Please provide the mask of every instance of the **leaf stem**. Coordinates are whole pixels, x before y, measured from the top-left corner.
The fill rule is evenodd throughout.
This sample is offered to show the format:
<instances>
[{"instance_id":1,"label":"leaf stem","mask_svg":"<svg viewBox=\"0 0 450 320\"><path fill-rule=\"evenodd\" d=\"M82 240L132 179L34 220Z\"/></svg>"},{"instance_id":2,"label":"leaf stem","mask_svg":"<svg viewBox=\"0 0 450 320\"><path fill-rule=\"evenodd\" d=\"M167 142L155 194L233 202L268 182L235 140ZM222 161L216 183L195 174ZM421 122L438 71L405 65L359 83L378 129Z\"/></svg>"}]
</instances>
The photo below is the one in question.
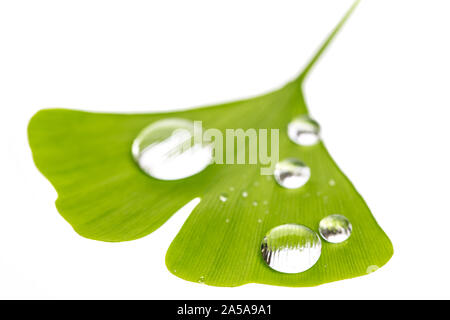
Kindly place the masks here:
<instances>
[{"instance_id":1,"label":"leaf stem","mask_svg":"<svg viewBox=\"0 0 450 320\"><path fill-rule=\"evenodd\" d=\"M335 37L357 6L361 0L356 0L333 30L317 51L297 79L301 84L309 73L312 68Z\"/></svg>"}]
</instances>

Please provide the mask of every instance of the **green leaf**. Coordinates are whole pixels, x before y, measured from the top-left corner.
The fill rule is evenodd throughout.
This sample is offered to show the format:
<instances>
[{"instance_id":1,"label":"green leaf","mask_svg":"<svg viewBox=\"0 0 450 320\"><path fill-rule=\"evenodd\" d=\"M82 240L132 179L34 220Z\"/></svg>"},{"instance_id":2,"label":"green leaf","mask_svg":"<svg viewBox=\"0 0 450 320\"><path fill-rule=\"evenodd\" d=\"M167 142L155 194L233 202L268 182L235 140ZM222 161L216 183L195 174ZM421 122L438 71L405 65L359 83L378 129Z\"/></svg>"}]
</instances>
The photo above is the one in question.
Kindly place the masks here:
<instances>
[{"instance_id":1,"label":"green leaf","mask_svg":"<svg viewBox=\"0 0 450 320\"><path fill-rule=\"evenodd\" d=\"M58 191L57 209L81 236L102 241L125 241L140 238L156 230L180 208L194 198L201 198L200 204L195 208L172 243L166 255L166 265L171 272L184 279L219 286L236 286L252 282L288 286L311 286L337 280L359 276L385 264L393 254L391 242L376 222L362 198L334 162L322 142L314 147L302 147L294 144L287 137L286 126L294 116L308 113L301 88L306 76L355 6L356 2L297 79L271 93L251 99L205 108L199 108L180 112L149 114L106 114L57 109L39 111L31 120L28 128L30 145L36 165ZM300 190L283 189L275 183L273 177L260 176L260 165L227 165L213 164L197 175L177 181L161 181L149 177L138 168L131 155L131 144L138 133L151 122L170 117L201 120L205 128L230 129L280 129L280 158L295 157L301 159L311 168L311 180ZM322 256L314 267L300 274L283 274L270 269L262 259L260 249L261 241L267 231L276 226L287 223L300 223L316 231L321 218L334 213L344 214L352 223L354 229L351 237L345 243L333 244L323 242ZM228 202L219 201L219 197L224 191L229 194ZM242 191L248 192L248 197L242 197ZM328 183L334 179L334 186Z\"/></svg>"}]
</instances>

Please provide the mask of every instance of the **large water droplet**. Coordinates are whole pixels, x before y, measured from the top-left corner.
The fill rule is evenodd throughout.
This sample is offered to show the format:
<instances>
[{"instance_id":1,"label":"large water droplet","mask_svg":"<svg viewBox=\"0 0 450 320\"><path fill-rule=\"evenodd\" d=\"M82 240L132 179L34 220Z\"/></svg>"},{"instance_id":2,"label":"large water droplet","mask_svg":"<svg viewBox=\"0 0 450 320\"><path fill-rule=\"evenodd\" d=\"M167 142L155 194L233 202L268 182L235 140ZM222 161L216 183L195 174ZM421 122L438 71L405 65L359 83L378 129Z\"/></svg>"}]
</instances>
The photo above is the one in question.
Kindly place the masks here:
<instances>
[{"instance_id":1,"label":"large water droplet","mask_svg":"<svg viewBox=\"0 0 450 320\"><path fill-rule=\"evenodd\" d=\"M305 271L311 268L318 260L321 254L321 241L319 236L312 230L302 225L294 224L285 224L274 228L269 231L264 238L261 245L262 256L268 266L277 271L285 273L297 273Z\"/></svg>"},{"instance_id":2,"label":"large water droplet","mask_svg":"<svg viewBox=\"0 0 450 320\"><path fill-rule=\"evenodd\" d=\"M318 143L320 139L320 127L318 123L307 115L303 115L295 118L288 124L288 135L291 141L299 145L304 146L310 146Z\"/></svg>"},{"instance_id":3,"label":"large water droplet","mask_svg":"<svg viewBox=\"0 0 450 320\"><path fill-rule=\"evenodd\" d=\"M342 242L346 240L350 237L352 230L352 225L348 219L344 216L336 214L325 217L321 220L319 224L319 232L323 239L329 242L334 243L338 243Z\"/></svg>"},{"instance_id":4,"label":"large water droplet","mask_svg":"<svg viewBox=\"0 0 450 320\"><path fill-rule=\"evenodd\" d=\"M303 162L297 159L293 158L289 158L278 162L275 166L274 175L275 179L280 186L290 189L301 188L309 179L311 174L310 172L310 168L306 166Z\"/></svg>"},{"instance_id":5,"label":"large water droplet","mask_svg":"<svg viewBox=\"0 0 450 320\"><path fill-rule=\"evenodd\" d=\"M153 123L141 131L134 141L132 147L132 153L134 158L142 170L149 175L155 178L163 180L176 180L188 177L198 173L205 169L212 161L212 150L211 146L198 141L194 141L194 122L183 119L172 118L161 120Z\"/></svg>"}]
</instances>

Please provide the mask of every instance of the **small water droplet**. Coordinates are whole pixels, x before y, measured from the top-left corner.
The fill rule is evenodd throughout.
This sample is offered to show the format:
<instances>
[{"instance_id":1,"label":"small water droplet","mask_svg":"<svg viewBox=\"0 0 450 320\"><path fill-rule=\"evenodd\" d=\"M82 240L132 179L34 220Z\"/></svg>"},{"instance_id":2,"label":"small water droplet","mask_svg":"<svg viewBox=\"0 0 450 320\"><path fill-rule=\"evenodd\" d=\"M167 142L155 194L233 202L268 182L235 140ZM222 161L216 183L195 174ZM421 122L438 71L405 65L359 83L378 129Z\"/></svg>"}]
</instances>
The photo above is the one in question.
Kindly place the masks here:
<instances>
[{"instance_id":1,"label":"small water droplet","mask_svg":"<svg viewBox=\"0 0 450 320\"><path fill-rule=\"evenodd\" d=\"M329 185L331 186L335 186L336 183L335 180L331 179L329 181Z\"/></svg>"},{"instance_id":2,"label":"small water droplet","mask_svg":"<svg viewBox=\"0 0 450 320\"><path fill-rule=\"evenodd\" d=\"M225 221L227 223L231 222L229 221L231 220L227 218Z\"/></svg>"},{"instance_id":3,"label":"small water droplet","mask_svg":"<svg viewBox=\"0 0 450 320\"><path fill-rule=\"evenodd\" d=\"M309 146L314 145L318 143L320 139L320 127L318 123L307 115L303 115L293 119L288 126L288 135L291 141L299 145L304 146Z\"/></svg>"},{"instance_id":4,"label":"small water droplet","mask_svg":"<svg viewBox=\"0 0 450 320\"><path fill-rule=\"evenodd\" d=\"M264 205L267 205L268 203L267 199L266 201L265 199L263 202Z\"/></svg>"},{"instance_id":5,"label":"small water droplet","mask_svg":"<svg viewBox=\"0 0 450 320\"><path fill-rule=\"evenodd\" d=\"M201 276L198 281L198 283L204 284L205 282L205 277L203 276Z\"/></svg>"},{"instance_id":6,"label":"small water droplet","mask_svg":"<svg viewBox=\"0 0 450 320\"><path fill-rule=\"evenodd\" d=\"M309 179L311 174L310 172L310 168L306 166L303 162L297 159L293 158L289 158L279 162L275 165L274 176L275 179L280 186L290 189L301 188Z\"/></svg>"},{"instance_id":7,"label":"small water droplet","mask_svg":"<svg viewBox=\"0 0 450 320\"><path fill-rule=\"evenodd\" d=\"M262 223L262 219L258 219L258 223Z\"/></svg>"},{"instance_id":8,"label":"small water droplet","mask_svg":"<svg viewBox=\"0 0 450 320\"><path fill-rule=\"evenodd\" d=\"M224 193L222 193L219 197L220 201L225 202L228 200L228 194Z\"/></svg>"},{"instance_id":9,"label":"small water droplet","mask_svg":"<svg viewBox=\"0 0 450 320\"><path fill-rule=\"evenodd\" d=\"M380 268L376 265L371 265L367 267L366 272L368 274L376 271Z\"/></svg>"},{"instance_id":10,"label":"small water droplet","mask_svg":"<svg viewBox=\"0 0 450 320\"><path fill-rule=\"evenodd\" d=\"M245 191L242 192L242 197L247 198L248 197L248 193Z\"/></svg>"},{"instance_id":11,"label":"small water droplet","mask_svg":"<svg viewBox=\"0 0 450 320\"><path fill-rule=\"evenodd\" d=\"M336 214L325 217L321 220L319 224L319 232L323 239L329 242L334 243L338 243L342 242L346 240L350 237L352 230L352 225L348 219L344 216Z\"/></svg>"},{"instance_id":12,"label":"small water droplet","mask_svg":"<svg viewBox=\"0 0 450 320\"><path fill-rule=\"evenodd\" d=\"M147 174L157 179L164 180L176 180L185 178L196 174L202 171L211 163L213 158L212 147L201 142L194 141L194 123L188 120L175 118L169 118L152 123L140 132L133 142L132 149L132 154L139 167Z\"/></svg>"},{"instance_id":13,"label":"small water droplet","mask_svg":"<svg viewBox=\"0 0 450 320\"><path fill-rule=\"evenodd\" d=\"M268 214L269 212L269 210L267 210L266 209L265 214Z\"/></svg>"},{"instance_id":14,"label":"small water droplet","mask_svg":"<svg viewBox=\"0 0 450 320\"><path fill-rule=\"evenodd\" d=\"M285 273L297 273L305 271L311 268L318 260L321 254L321 241L319 236L313 231L305 226L296 224L285 224L274 228L269 231L264 238L261 245L261 250L263 258L269 267L277 271Z\"/></svg>"},{"instance_id":15,"label":"small water droplet","mask_svg":"<svg viewBox=\"0 0 450 320\"><path fill-rule=\"evenodd\" d=\"M258 202L257 201L253 201L252 204L254 206L258 206Z\"/></svg>"},{"instance_id":16,"label":"small water droplet","mask_svg":"<svg viewBox=\"0 0 450 320\"><path fill-rule=\"evenodd\" d=\"M232 193L235 189L234 187L230 187L229 189Z\"/></svg>"}]
</instances>

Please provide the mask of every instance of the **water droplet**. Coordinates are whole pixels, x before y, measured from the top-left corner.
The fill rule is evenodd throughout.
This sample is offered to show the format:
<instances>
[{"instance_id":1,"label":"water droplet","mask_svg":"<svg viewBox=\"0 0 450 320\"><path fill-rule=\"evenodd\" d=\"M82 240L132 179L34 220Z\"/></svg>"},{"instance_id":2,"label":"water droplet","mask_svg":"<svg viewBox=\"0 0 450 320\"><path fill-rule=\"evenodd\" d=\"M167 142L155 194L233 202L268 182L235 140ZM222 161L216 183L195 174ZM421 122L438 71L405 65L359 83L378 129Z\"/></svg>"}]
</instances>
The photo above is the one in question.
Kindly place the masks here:
<instances>
[{"instance_id":1,"label":"water droplet","mask_svg":"<svg viewBox=\"0 0 450 320\"><path fill-rule=\"evenodd\" d=\"M304 146L309 146L314 145L318 143L320 139L320 127L318 123L307 115L303 115L295 118L289 123L288 128L288 135L291 141L299 145Z\"/></svg>"},{"instance_id":2,"label":"water droplet","mask_svg":"<svg viewBox=\"0 0 450 320\"><path fill-rule=\"evenodd\" d=\"M325 217L321 220L319 224L319 232L323 239L329 242L334 243L338 243L342 242L346 240L350 237L352 230L352 225L348 219L344 216L336 214Z\"/></svg>"},{"instance_id":3,"label":"water droplet","mask_svg":"<svg viewBox=\"0 0 450 320\"><path fill-rule=\"evenodd\" d=\"M234 187L230 187L229 189L232 193L235 189Z\"/></svg>"},{"instance_id":4,"label":"water droplet","mask_svg":"<svg viewBox=\"0 0 450 320\"><path fill-rule=\"evenodd\" d=\"M201 276L198 281L198 283L204 284L205 282L205 277L203 276Z\"/></svg>"},{"instance_id":5,"label":"water droplet","mask_svg":"<svg viewBox=\"0 0 450 320\"><path fill-rule=\"evenodd\" d=\"M297 159L293 158L289 158L278 162L275 166L274 175L275 179L280 186L290 189L301 188L309 179L311 174L310 172L310 168L306 166L303 162Z\"/></svg>"},{"instance_id":6,"label":"water droplet","mask_svg":"<svg viewBox=\"0 0 450 320\"><path fill-rule=\"evenodd\" d=\"M252 204L254 206L258 206L258 202L257 201L253 201Z\"/></svg>"},{"instance_id":7,"label":"water droplet","mask_svg":"<svg viewBox=\"0 0 450 320\"><path fill-rule=\"evenodd\" d=\"M262 219L258 219L258 223L262 223Z\"/></svg>"},{"instance_id":8,"label":"water droplet","mask_svg":"<svg viewBox=\"0 0 450 320\"><path fill-rule=\"evenodd\" d=\"M335 186L336 183L335 180L331 179L329 181L329 185L331 186Z\"/></svg>"},{"instance_id":9,"label":"water droplet","mask_svg":"<svg viewBox=\"0 0 450 320\"><path fill-rule=\"evenodd\" d=\"M248 197L248 193L245 191L242 192L242 197L247 198Z\"/></svg>"},{"instance_id":10,"label":"water droplet","mask_svg":"<svg viewBox=\"0 0 450 320\"><path fill-rule=\"evenodd\" d=\"M227 218L225 221L227 223L231 222L229 221L231 220Z\"/></svg>"},{"instance_id":11,"label":"water droplet","mask_svg":"<svg viewBox=\"0 0 450 320\"><path fill-rule=\"evenodd\" d=\"M321 254L321 241L319 236L312 230L302 225L294 224L285 224L274 228L269 231L264 238L261 245L261 250L263 258L269 267L277 271L287 273L297 273L305 271L311 268L318 260Z\"/></svg>"},{"instance_id":12,"label":"water droplet","mask_svg":"<svg viewBox=\"0 0 450 320\"><path fill-rule=\"evenodd\" d=\"M265 214L268 214L269 212L269 210L267 210L266 209Z\"/></svg>"},{"instance_id":13,"label":"water droplet","mask_svg":"<svg viewBox=\"0 0 450 320\"><path fill-rule=\"evenodd\" d=\"M264 205L267 205L268 203L267 199L266 201L265 199L263 202Z\"/></svg>"},{"instance_id":14,"label":"water droplet","mask_svg":"<svg viewBox=\"0 0 450 320\"><path fill-rule=\"evenodd\" d=\"M366 272L368 274L376 271L380 268L376 265L371 265L367 267Z\"/></svg>"},{"instance_id":15,"label":"water droplet","mask_svg":"<svg viewBox=\"0 0 450 320\"><path fill-rule=\"evenodd\" d=\"M225 202L228 200L228 194L224 193L222 193L219 197L220 201Z\"/></svg>"},{"instance_id":16,"label":"water droplet","mask_svg":"<svg viewBox=\"0 0 450 320\"><path fill-rule=\"evenodd\" d=\"M194 123L188 120L175 118L171 118L154 122L142 130L135 139L132 146L132 154L135 160L143 171L154 178L162 180L176 180L188 177L197 174L206 168L212 161L212 146L194 140Z\"/></svg>"}]
</instances>

